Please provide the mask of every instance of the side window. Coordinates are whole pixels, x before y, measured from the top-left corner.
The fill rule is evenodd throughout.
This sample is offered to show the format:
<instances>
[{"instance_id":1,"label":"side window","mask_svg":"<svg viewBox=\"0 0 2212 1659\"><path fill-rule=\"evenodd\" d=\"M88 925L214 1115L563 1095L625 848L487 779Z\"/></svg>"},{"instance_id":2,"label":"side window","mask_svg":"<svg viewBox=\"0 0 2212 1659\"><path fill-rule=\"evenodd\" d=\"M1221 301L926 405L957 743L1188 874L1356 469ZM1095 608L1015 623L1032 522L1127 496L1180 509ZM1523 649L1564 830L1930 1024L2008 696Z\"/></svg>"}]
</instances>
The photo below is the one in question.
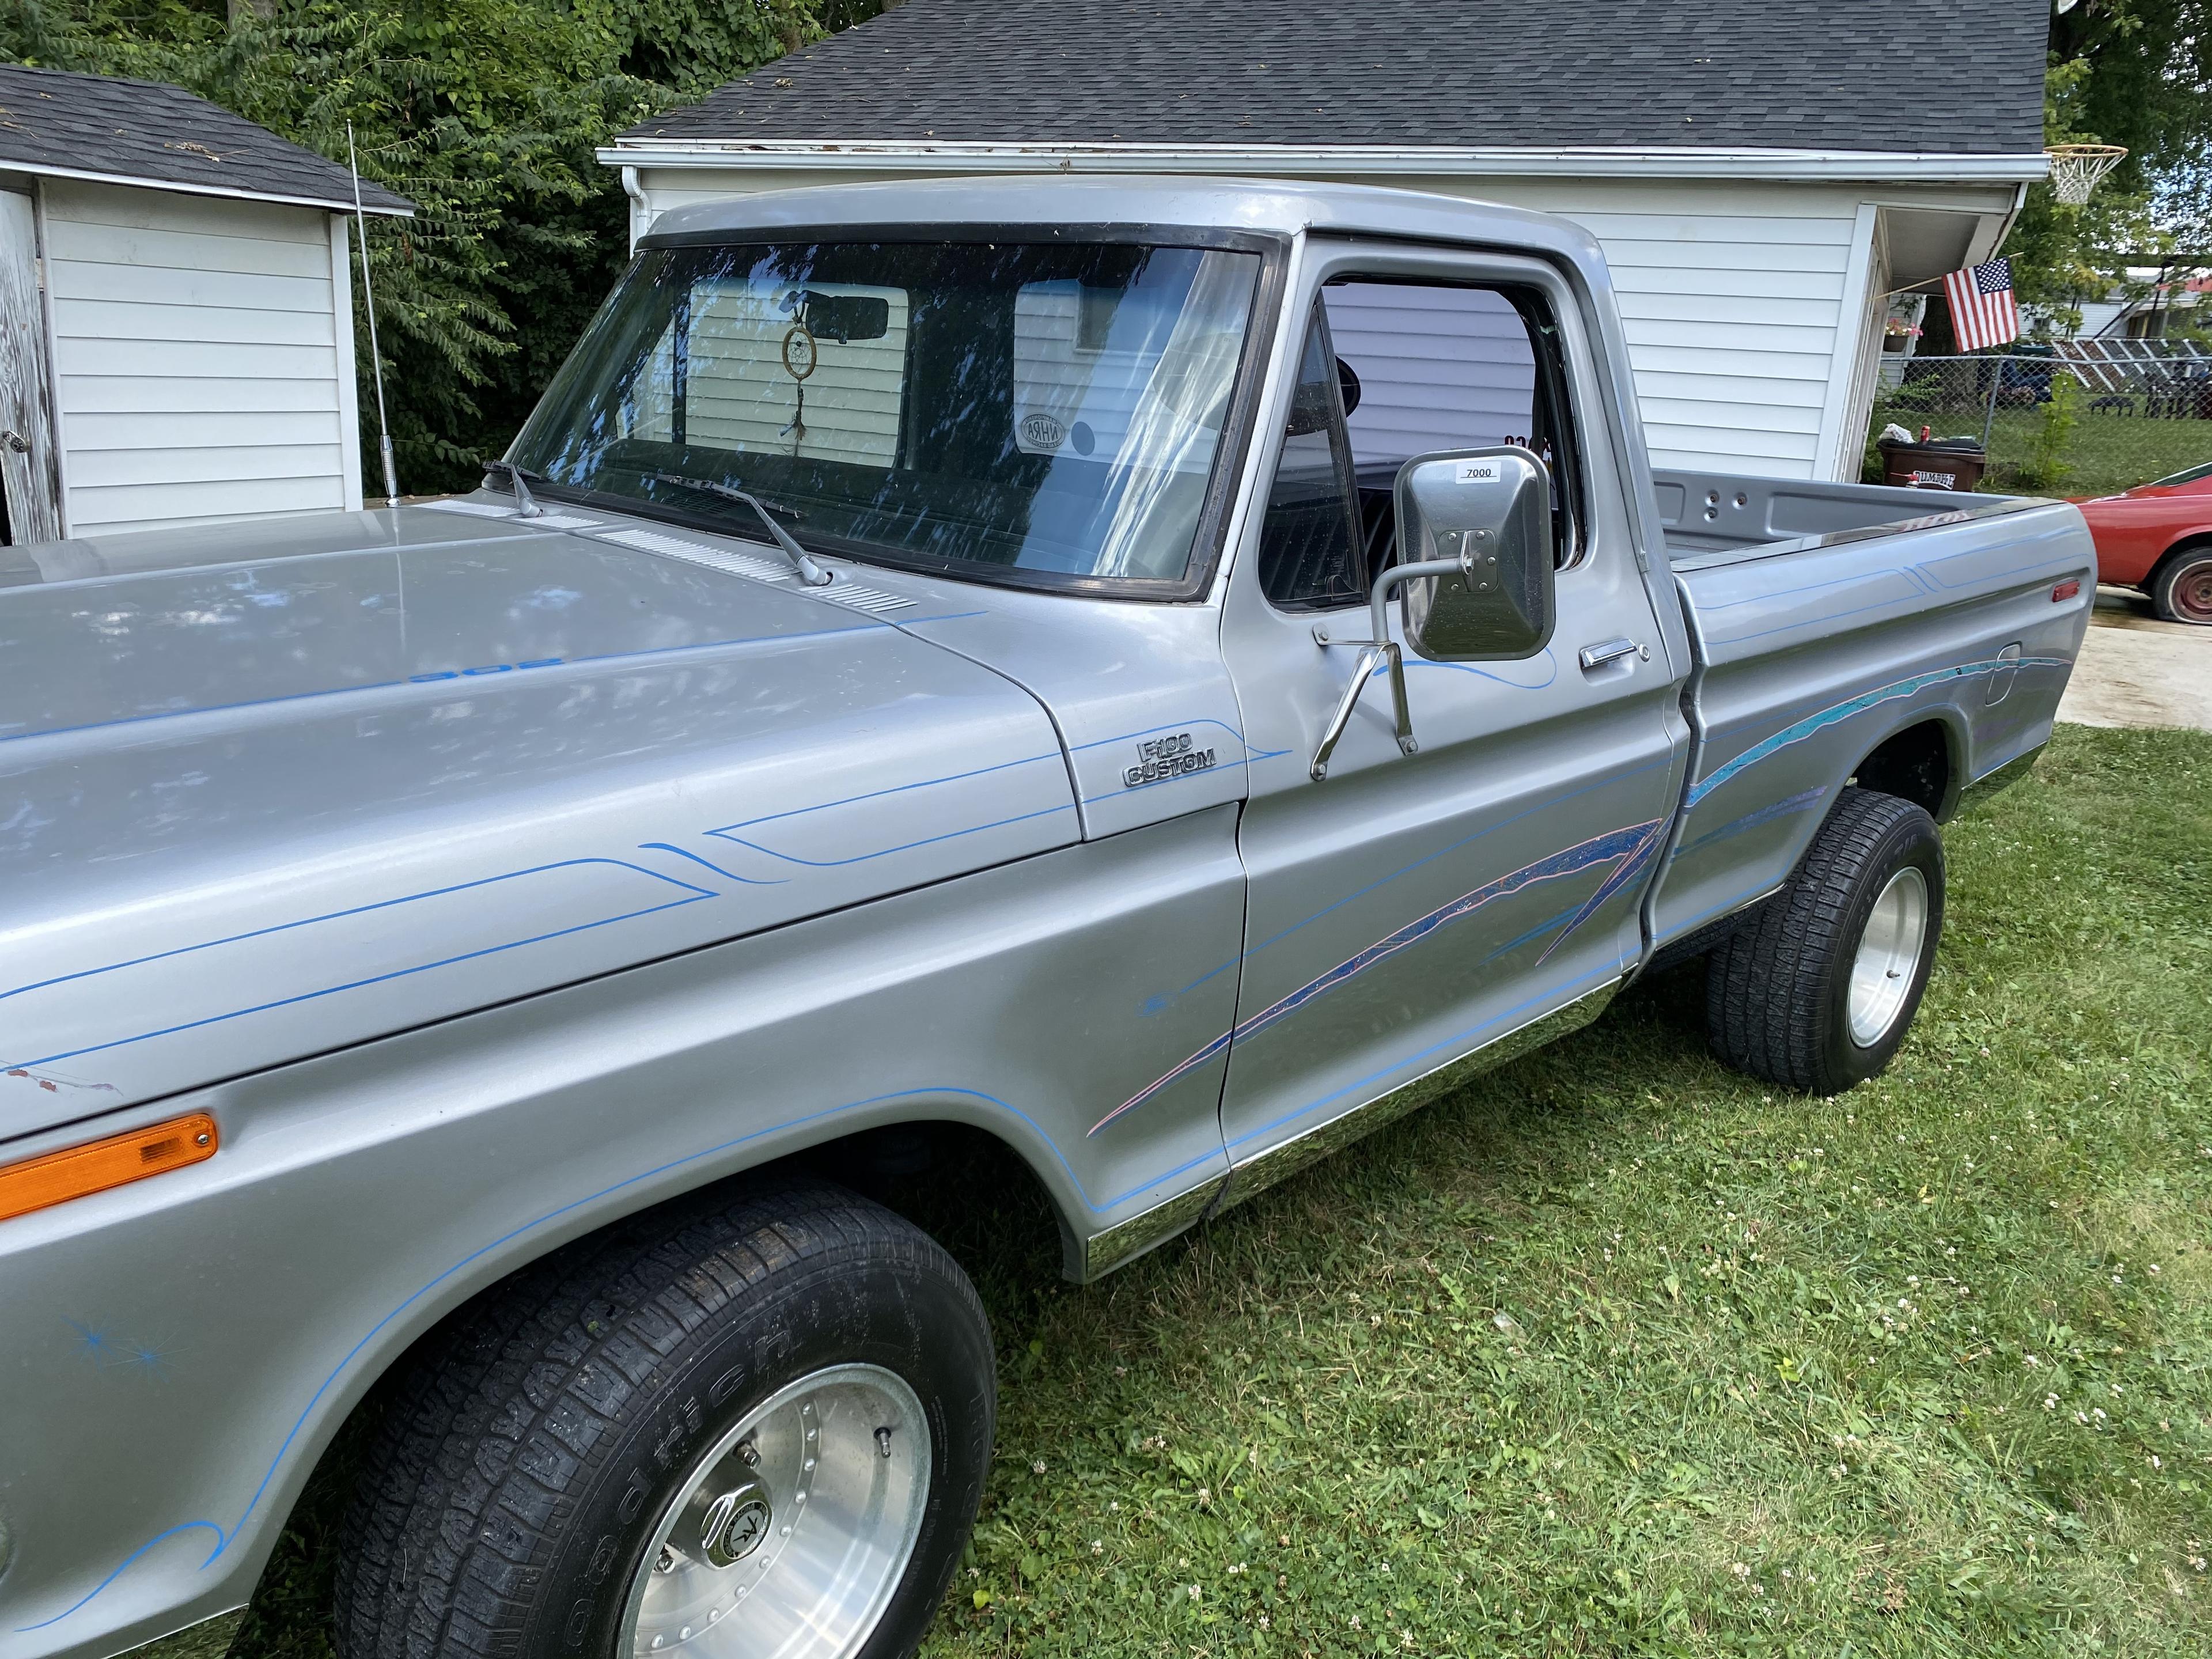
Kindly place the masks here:
<instances>
[{"instance_id":1,"label":"side window","mask_svg":"<svg viewBox=\"0 0 2212 1659\"><path fill-rule=\"evenodd\" d=\"M1337 357L1331 347L1327 319L1318 306L1307 333L1279 466L1273 483L1261 534L1259 571L1263 592L1277 606L1296 610L1335 608L1358 603L1365 598L1364 570L1353 535L1350 452L1343 416Z\"/></svg>"},{"instance_id":2,"label":"side window","mask_svg":"<svg viewBox=\"0 0 2212 1659\"><path fill-rule=\"evenodd\" d=\"M1322 295L1335 349L1361 388L1347 426L1369 546L1386 557L1391 544L1391 486L1399 466L1413 456L1439 451L1516 444L1543 456L1553 471L1558 563L1570 563L1577 547L1577 467L1556 334L1541 297L1533 291L1352 278L1331 283Z\"/></svg>"}]
</instances>

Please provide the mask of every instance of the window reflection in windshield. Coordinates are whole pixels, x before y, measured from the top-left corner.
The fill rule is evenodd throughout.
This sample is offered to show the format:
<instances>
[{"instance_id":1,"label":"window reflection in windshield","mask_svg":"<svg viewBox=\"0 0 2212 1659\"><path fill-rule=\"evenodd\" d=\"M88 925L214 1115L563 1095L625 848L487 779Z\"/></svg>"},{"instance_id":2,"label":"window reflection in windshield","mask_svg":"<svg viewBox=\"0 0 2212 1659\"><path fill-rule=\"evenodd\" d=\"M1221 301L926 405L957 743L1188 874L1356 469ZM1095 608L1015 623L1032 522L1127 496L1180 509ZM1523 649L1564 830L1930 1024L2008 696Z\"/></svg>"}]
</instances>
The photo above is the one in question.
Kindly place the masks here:
<instances>
[{"instance_id":1,"label":"window reflection in windshield","mask_svg":"<svg viewBox=\"0 0 2212 1659\"><path fill-rule=\"evenodd\" d=\"M1243 353L1261 260L1254 252L1178 247L969 243L759 245L649 250L640 256L517 441L512 459L554 485L701 515L720 510L686 478L732 486L757 495L810 549L944 568L988 567L1085 577L1174 581L1185 574ZM759 533L734 507L732 529Z\"/></svg>"}]
</instances>

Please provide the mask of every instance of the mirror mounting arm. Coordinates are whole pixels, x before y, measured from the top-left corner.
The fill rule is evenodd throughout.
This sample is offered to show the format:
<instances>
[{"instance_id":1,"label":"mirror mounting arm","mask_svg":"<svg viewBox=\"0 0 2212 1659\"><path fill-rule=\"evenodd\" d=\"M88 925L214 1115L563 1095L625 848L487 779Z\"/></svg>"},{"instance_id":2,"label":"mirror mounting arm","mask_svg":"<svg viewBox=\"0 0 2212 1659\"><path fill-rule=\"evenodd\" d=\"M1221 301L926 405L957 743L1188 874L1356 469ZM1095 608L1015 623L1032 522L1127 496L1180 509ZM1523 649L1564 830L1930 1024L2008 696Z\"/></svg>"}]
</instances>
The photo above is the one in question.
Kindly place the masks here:
<instances>
[{"instance_id":1,"label":"mirror mounting arm","mask_svg":"<svg viewBox=\"0 0 2212 1659\"><path fill-rule=\"evenodd\" d=\"M1410 756L1419 750L1413 731L1401 647L1388 634L1387 600L1391 589L1408 580L1466 574L1468 569L1462 559L1427 561L1392 567L1376 579L1370 593L1372 640L1362 647L1350 680L1319 743L1309 772L1313 781L1324 781L1330 757L1345 732L1364 690L1378 668L1388 668L1393 697L1397 742L1402 753ZM1316 642L1329 643L1324 634L1316 629Z\"/></svg>"}]
</instances>

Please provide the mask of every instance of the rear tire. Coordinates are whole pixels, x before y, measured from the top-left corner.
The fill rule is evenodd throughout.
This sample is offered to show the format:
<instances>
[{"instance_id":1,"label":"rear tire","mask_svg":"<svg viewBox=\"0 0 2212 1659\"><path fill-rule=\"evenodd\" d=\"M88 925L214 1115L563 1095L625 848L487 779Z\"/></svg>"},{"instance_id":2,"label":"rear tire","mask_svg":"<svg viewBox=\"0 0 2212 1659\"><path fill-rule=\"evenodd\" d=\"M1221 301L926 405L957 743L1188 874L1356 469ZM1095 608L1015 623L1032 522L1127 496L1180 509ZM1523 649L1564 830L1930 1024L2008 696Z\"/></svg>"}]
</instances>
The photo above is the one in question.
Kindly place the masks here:
<instances>
[{"instance_id":1,"label":"rear tire","mask_svg":"<svg viewBox=\"0 0 2212 1659\"><path fill-rule=\"evenodd\" d=\"M2156 617L2165 621L2212 626L2212 544L2201 544L2172 552L2154 572L2148 587Z\"/></svg>"},{"instance_id":2,"label":"rear tire","mask_svg":"<svg viewBox=\"0 0 2212 1659\"><path fill-rule=\"evenodd\" d=\"M342 1534L335 1625L339 1659L623 1659L653 1648L689 1659L740 1659L771 1629L801 1632L793 1652L833 1659L895 1659L912 1653L934 1615L972 1525L990 1456L996 1403L990 1330L972 1285L939 1246L892 1213L832 1186L786 1185L651 1211L574 1243L488 1291L442 1327L394 1386ZM744 1617L720 1621L744 1596Z\"/></svg>"},{"instance_id":3,"label":"rear tire","mask_svg":"<svg viewBox=\"0 0 2212 1659\"><path fill-rule=\"evenodd\" d=\"M1712 951L1707 959L1707 1024L1713 1053L1727 1065L1784 1088L1823 1096L1836 1095L1882 1072L1905 1038L1931 971L1943 910L1944 864L1940 836L1929 814L1915 804L1871 790L1847 788L1788 884Z\"/></svg>"}]
</instances>

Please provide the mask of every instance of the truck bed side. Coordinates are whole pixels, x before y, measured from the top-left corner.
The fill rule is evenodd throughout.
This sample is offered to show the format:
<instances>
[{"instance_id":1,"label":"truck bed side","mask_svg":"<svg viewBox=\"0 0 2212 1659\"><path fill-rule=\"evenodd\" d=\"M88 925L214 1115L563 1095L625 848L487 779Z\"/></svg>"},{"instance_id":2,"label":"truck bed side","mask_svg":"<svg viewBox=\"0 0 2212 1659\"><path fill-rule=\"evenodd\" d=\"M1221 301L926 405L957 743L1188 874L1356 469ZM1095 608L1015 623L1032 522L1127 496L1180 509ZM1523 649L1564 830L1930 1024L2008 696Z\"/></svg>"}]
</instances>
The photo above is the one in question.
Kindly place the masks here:
<instances>
[{"instance_id":1,"label":"truck bed side","mask_svg":"<svg viewBox=\"0 0 2212 1659\"><path fill-rule=\"evenodd\" d=\"M1682 939L1778 886L1795 866L1844 786L1856 775L1920 801L1941 819L1954 810L1963 788L2036 751L2046 741L2094 599L2094 550L2077 510L2061 503L1977 497L1974 504L1880 528L1674 556L1674 577L1697 661L1684 699L1696 744L1677 834L1650 910L1656 944Z\"/></svg>"}]
</instances>

